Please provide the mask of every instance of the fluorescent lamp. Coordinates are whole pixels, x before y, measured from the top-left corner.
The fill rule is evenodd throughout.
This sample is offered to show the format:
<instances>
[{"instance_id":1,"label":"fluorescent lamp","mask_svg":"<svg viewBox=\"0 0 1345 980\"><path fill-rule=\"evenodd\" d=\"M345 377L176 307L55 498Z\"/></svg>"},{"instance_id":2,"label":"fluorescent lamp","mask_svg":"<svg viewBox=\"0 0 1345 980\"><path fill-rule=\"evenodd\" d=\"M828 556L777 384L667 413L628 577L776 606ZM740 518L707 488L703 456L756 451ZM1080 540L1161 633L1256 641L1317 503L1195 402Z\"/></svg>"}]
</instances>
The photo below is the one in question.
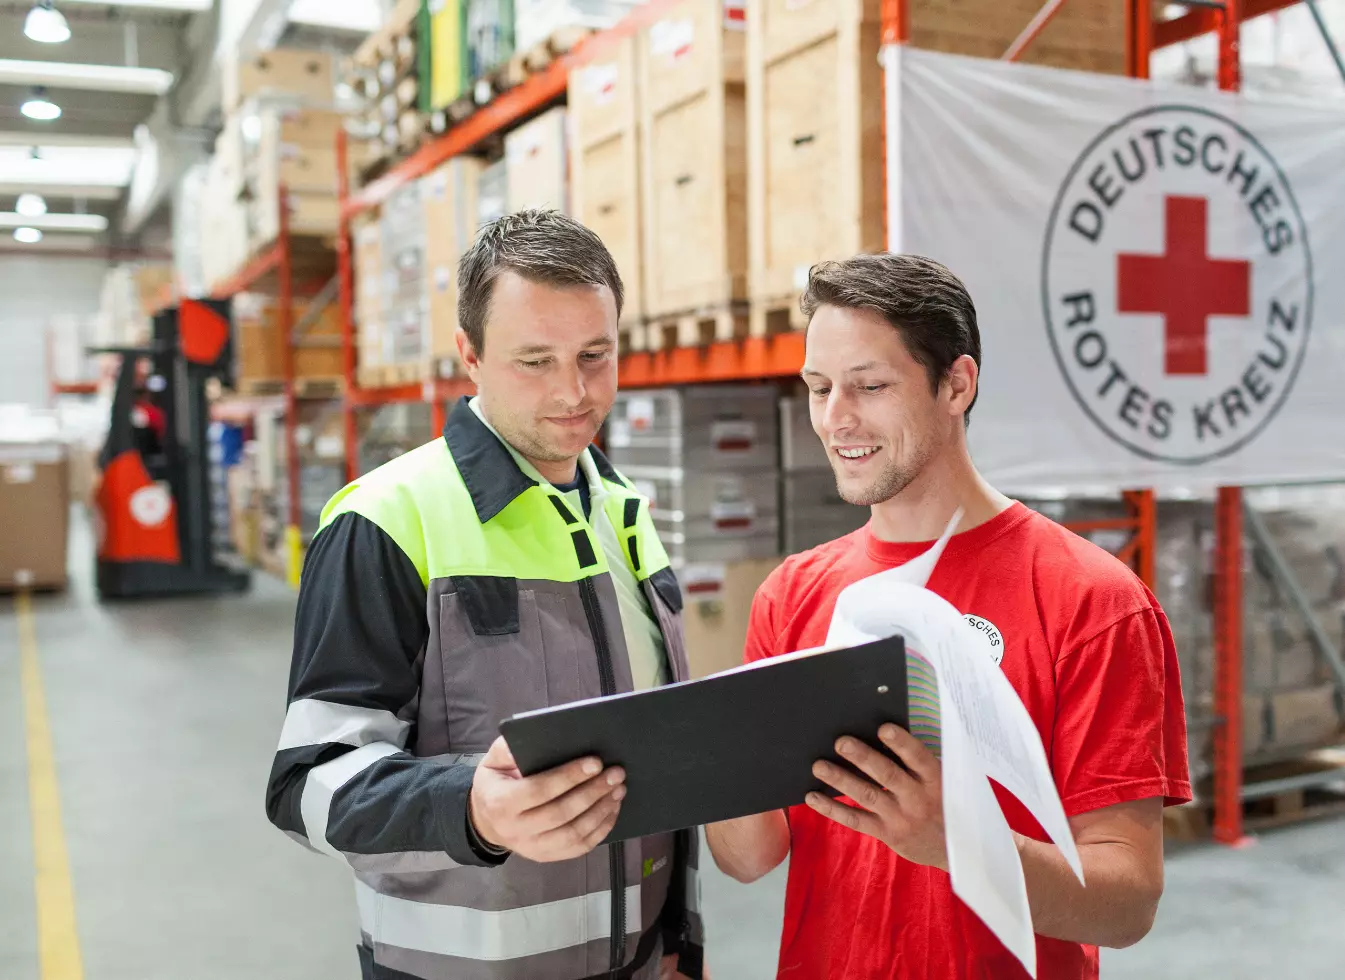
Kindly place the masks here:
<instances>
[{"instance_id":1,"label":"fluorescent lamp","mask_svg":"<svg viewBox=\"0 0 1345 980\"><path fill-rule=\"evenodd\" d=\"M13 234L14 239L19 242L25 244L35 244L41 241L43 237L43 233L37 229L32 227L21 227L16 229Z\"/></svg>"},{"instance_id":2,"label":"fluorescent lamp","mask_svg":"<svg viewBox=\"0 0 1345 980\"><path fill-rule=\"evenodd\" d=\"M39 87L34 89L29 99L22 104L20 110L24 116L37 121L51 121L60 117L61 113L60 106L46 99L45 89Z\"/></svg>"},{"instance_id":3,"label":"fluorescent lamp","mask_svg":"<svg viewBox=\"0 0 1345 980\"><path fill-rule=\"evenodd\" d=\"M47 206L44 198L37 194L31 193L24 193L19 196L15 206L17 214L27 217L35 217L47 214Z\"/></svg>"},{"instance_id":4,"label":"fluorescent lamp","mask_svg":"<svg viewBox=\"0 0 1345 980\"><path fill-rule=\"evenodd\" d=\"M162 95L170 89L174 80L173 73L161 69L112 65L34 61L0 58L0 84L46 86L131 94Z\"/></svg>"},{"instance_id":5,"label":"fluorescent lamp","mask_svg":"<svg viewBox=\"0 0 1345 980\"><path fill-rule=\"evenodd\" d=\"M105 216L98 214L48 214L37 216L28 216L15 212L0 212L0 228L31 229L42 231L102 232L108 228L108 221Z\"/></svg>"},{"instance_id":6,"label":"fluorescent lamp","mask_svg":"<svg viewBox=\"0 0 1345 980\"><path fill-rule=\"evenodd\" d=\"M31 40L42 43L62 43L70 39L71 33L67 22L63 15L53 7L52 0L40 0L30 11L25 20L24 33Z\"/></svg>"},{"instance_id":7,"label":"fluorescent lamp","mask_svg":"<svg viewBox=\"0 0 1345 980\"><path fill-rule=\"evenodd\" d=\"M111 186L121 188L130 183L136 157L135 149L68 147L42 147L41 159L32 159L26 147L0 146L0 183L19 186L17 193L30 192L59 197L89 196L56 190L63 187Z\"/></svg>"},{"instance_id":8,"label":"fluorescent lamp","mask_svg":"<svg viewBox=\"0 0 1345 980\"><path fill-rule=\"evenodd\" d=\"M63 2L110 7L137 8L167 11L194 12L205 12L212 8L213 0L63 0Z\"/></svg>"}]
</instances>

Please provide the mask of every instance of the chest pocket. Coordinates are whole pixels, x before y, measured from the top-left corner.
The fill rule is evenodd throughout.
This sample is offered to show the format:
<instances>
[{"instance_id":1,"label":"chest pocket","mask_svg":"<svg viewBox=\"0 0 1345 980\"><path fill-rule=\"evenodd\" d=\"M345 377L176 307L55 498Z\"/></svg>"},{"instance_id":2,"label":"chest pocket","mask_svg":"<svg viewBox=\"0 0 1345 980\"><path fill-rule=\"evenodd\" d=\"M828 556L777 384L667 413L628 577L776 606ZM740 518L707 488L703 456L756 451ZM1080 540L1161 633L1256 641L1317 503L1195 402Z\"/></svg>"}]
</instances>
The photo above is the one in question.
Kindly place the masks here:
<instances>
[{"instance_id":1,"label":"chest pocket","mask_svg":"<svg viewBox=\"0 0 1345 980\"><path fill-rule=\"evenodd\" d=\"M440 597L439 656L441 661L449 747L455 752L484 752L498 735L500 722L516 713L568 702L579 697L575 672L577 638L568 625L572 617L564 595L528 587L511 578L474 576L453 578L455 590Z\"/></svg>"}]
</instances>

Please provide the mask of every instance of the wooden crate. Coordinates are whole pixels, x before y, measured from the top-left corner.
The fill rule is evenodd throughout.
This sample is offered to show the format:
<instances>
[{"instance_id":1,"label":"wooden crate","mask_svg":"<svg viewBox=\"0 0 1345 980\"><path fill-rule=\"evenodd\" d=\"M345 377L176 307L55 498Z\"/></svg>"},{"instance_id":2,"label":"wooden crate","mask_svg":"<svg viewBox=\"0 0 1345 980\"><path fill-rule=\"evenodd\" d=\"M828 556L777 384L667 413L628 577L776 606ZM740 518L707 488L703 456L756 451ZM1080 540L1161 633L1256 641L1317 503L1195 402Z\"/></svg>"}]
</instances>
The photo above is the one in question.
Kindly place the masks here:
<instances>
[{"instance_id":1,"label":"wooden crate","mask_svg":"<svg viewBox=\"0 0 1345 980\"><path fill-rule=\"evenodd\" d=\"M571 204L575 218L598 234L613 255L624 286L622 325L638 323L645 311L642 253L640 110L636 42L628 37L606 49L591 64L570 73L568 95L572 140L570 148Z\"/></svg>"},{"instance_id":2,"label":"wooden crate","mask_svg":"<svg viewBox=\"0 0 1345 980\"><path fill-rule=\"evenodd\" d=\"M569 214L566 124L566 111L564 107L556 107L509 132L505 138L505 157L507 173L507 207L511 213L527 208L552 208Z\"/></svg>"},{"instance_id":3,"label":"wooden crate","mask_svg":"<svg viewBox=\"0 0 1345 980\"><path fill-rule=\"evenodd\" d=\"M788 328L800 319L791 312L812 263L883 249L884 168L883 161L882 74L878 59L880 37L879 0L754 0L747 12L747 87L750 290L753 305L752 332L769 333Z\"/></svg>"},{"instance_id":4,"label":"wooden crate","mask_svg":"<svg viewBox=\"0 0 1345 980\"><path fill-rule=\"evenodd\" d=\"M425 215L425 263L429 279L428 286L430 332L428 343L428 376L453 377L457 370L457 268L459 260L472 243L477 227L478 185L485 162L476 157L456 157L422 179L421 205Z\"/></svg>"},{"instance_id":5,"label":"wooden crate","mask_svg":"<svg viewBox=\"0 0 1345 980\"><path fill-rule=\"evenodd\" d=\"M910 42L913 47L999 59L1042 7L1041 0L977 0L970 4L962 0L910 0ZM1022 62L1116 74L1125 74L1125 0L1068 0L1020 58Z\"/></svg>"},{"instance_id":6,"label":"wooden crate","mask_svg":"<svg viewBox=\"0 0 1345 980\"><path fill-rule=\"evenodd\" d=\"M747 299L747 165L744 31L726 21L722 0L685 0L639 35L640 126L645 164L642 183L646 314L651 317L724 310L732 303Z\"/></svg>"},{"instance_id":7,"label":"wooden crate","mask_svg":"<svg viewBox=\"0 0 1345 980\"><path fill-rule=\"evenodd\" d=\"M247 300L241 297L235 301L236 375L238 390L257 395L266 394L278 387L283 377L283 342L276 303L248 294ZM296 342L293 354L296 383L301 381L310 387L330 386L339 382L343 372L343 359L340 345L341 323L338 306L333 303L326 308L315 323ZM297 304L293 322L297 324L303 313L302 304ZM314 394L305 387L304 394Z\"/></svg>"}]
</instances>

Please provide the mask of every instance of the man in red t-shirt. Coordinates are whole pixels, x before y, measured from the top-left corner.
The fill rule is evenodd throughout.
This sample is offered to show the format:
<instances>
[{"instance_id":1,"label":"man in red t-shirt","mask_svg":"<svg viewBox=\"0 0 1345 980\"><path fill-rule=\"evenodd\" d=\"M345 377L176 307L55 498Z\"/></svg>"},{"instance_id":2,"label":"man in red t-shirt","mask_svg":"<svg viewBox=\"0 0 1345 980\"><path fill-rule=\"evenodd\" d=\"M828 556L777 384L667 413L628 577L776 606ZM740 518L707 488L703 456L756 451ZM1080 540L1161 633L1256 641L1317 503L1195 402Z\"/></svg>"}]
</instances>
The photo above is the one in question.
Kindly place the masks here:
<instances>
[{"instance_id":1,"label":"man in red t-shirt","mask_svg":"<svg viewBox=\"0 0 1345 980\"><path fill-rule=\"evenodd\" d=\"M1098 946L1122 947L1139 941L1152 925L1163 882L1162 807L1190 799L1183 706L1175 651L1167 620L1150 591L1116 558L995 490L975 471L964 429L979 386L980 342L974 306L962 283L942 265L920 257L880 253L813 267L803 304L809 319L805 369L813 427L827 449L842 497L871 511L871 522L858 532L788 559L763 583L753 603L746 646L748 662L823 644L839 591L857 580L903 563L928 549L958 505L966 512L927 585L962 611L980 639L976 648L1000 665L1036 723L1082 860L1087 886L1080 885L1060 853L1021 804L996 787L1021 855L1037 941L1038 980L1083 980L1098 977ZM945 850L939 760L906 731L889 725L873 736L904 760L904 770L863 742L843 738L836 748L864 777L819 760L814 773L846 799L812 795L806 805L712 825L706 832L719 868L750 883L790 856L779 980L1010 980L1027 976L1019 962L952 893Z\"/></svg>"}]
</instances>

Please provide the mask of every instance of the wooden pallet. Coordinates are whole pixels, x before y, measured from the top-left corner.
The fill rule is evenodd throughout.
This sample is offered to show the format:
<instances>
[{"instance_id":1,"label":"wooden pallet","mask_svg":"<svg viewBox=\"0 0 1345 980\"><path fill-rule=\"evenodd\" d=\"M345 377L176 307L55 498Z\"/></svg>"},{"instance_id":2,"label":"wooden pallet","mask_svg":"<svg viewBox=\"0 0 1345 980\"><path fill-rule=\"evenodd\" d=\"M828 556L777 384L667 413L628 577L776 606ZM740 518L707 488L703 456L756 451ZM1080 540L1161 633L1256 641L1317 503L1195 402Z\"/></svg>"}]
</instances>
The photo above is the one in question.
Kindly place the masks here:
<instances>
[{"instance_id":1,"label":"wooden pallet","mask_svg":"<svg viewBox=\"0 0 1345 980\"><path fill-rule=\"evenodd\" d=\"M511 85L519 84L530 76L544 71L555 61L571 52L588 36L593 33L592 29L577 25L560 27L545 39L522 51L516 51L507 64L504 80Z\"/></svg>"},{"instance_id":2,"label":"wooden pallet","mask_svg":"<svg viewBox=\"0 0 1345 980\"><path fill-rule=\"evenodd\" d=\"M1242 801L1243 825L1246 831L1263 831L1315 819L1345 816L1345 751L1332 749L1315 752L1291 761L1249 769L1244 774L1244 785L1337 771L1340 779L1334 783L1282 790L1271 795ZM1185 842L1209 838L1213 824L1213 800L1207 796L1184 806L1169 808L1164 811L1164 833L1170 840Z\"/></svg>"},{"instance_id":3,"label":"wooden pallet","mask_svg":"<svg viewBox=\"0 0 1345 980\"><path fill-rule=\"evenodd\" d=\"M280 396L284 394L284 384L282 380L277 378L239 378L235 385L235 389L239 395L255 398Z\"/></svg>"},{"instance_id":4,"label":"wooden pallet","mask_svg":"<svg viewBox=\"0 0 1345 980\"><path fill-rule=\"evenodd\" d=\"M343 397L345 392L345 383L343 378L339 376L315 376L296 377L294 385L296 397L315 400L326 399L339 399Z\"/></svg>"},{"instance_id":5,"label":"wooden pallet","mask_svg":"<svg viewBox=\"0 0 1345 980\"><path fill-rule=\"evenodd\" d=\"M748 303L736 302L715 307L709 307L647 319L642 323L626 328L628 349L634 351L654 351L676 347L702 347L713 343L737 340L749 335L750 314Z\"/></svg>"},{"instance_id":6,"label":"wooden pallet","mask_svg":"<svg viewBox=\"0 0 1345 980\"><path fill-rule=\"evenodd\" d=\"M807 321L799 307L798 294L789 293L765 299L755 300L750 304L750 313L748 335L752 337L766 337L807 328Z\"/></svg>"}]
</instances>

